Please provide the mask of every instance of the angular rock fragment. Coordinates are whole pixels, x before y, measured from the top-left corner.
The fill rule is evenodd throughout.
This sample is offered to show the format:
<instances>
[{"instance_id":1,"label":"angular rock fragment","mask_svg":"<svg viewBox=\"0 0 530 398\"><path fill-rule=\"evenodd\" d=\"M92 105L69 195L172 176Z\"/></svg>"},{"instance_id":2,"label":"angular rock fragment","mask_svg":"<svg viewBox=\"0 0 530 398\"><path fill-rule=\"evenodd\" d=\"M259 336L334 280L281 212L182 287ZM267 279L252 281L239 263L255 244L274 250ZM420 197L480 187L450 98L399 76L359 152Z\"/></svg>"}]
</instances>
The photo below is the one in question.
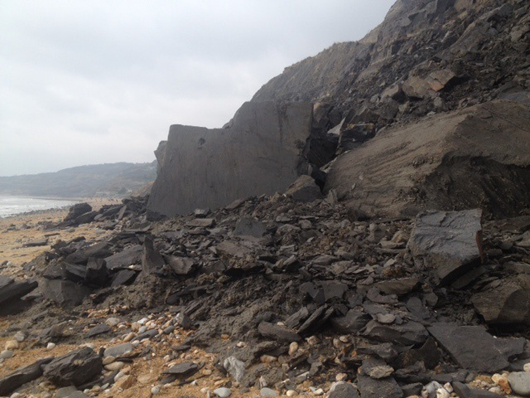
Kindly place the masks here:
<instances>
[{"instance_id":1,"label":"angular rock fragment","mask_svg":"<svg viewBox=\"0 0 530 398\"><path fill-rule=\"evenodd\" d=\"M307 175L302 175L296 179L293 184L288 187L285 193L293 198L293 200L300 202L312 202L319 199L324 198L320 189L313 178Z\"/></svg>"},{"instance_id":2,"label":"angular rock fragment","mask_svg":"<svg viewBox=\"0 0 530 398\"><path fill-rule=\"evenodd\" d=\"M381 324L374 320L372 320L367 325L363 335L371 337L382 341L391 342L396 342L405 345L411 345L424 343L427 339L429 335L424 326L417 322L409 321L400 325L387 325Z\"/></svg>"},{"instance_id":3,"label":"angular rock fragment","mask_svg":"<svg viewBox=\"0 0 530 398\"><path fill-rule=\"evenodd\" d=\"M127 248L120 252L116 253L111 256L105 258L106 263L108 269L113 270L120 268L126 268L132 265L136 265L141 263L143 248L141 245L134 245Z\"/></svg>"},{"instance_id":4,"label":"angular rock fragment","mask_svg":"<svg viewBox=\"0 0 530 398\"><path fill-rule=\"evenodd\" d=\"M471 301L476 309L488 324L513 324L530 325L530 275L522 274L517 276L504 279L498 287L475 294L471 297Z\"/></svg>"},{"instance_id":5,"label":"angular rock fragment","mask_svg":"<svg viewBox=\"0 0 530 398\"><path fill-rule=\"evenodd\" d=\"M90 293L90 289L82 285L77 284L71 281L42 279L41 287L43 296L48 299L49 299L62 306L67 307L76 306L82 303L83 299Z\"/></svg>"},{"instance_id":6,"label":"angular rock fragment","mask_svg":"<svg viewBox=\"0 0 530 398\"><path fill-rule=\"evenodd\" d=\"M359 393L356 387L350 383L341 382L336 384L331 388L328 398L359 398Z\"/></svg>"},{"instance_id":7,"label":"angular rock fragment","mask_svg":"<svg viewBox=\"0 0 530 398\"><path fill-rule=\"evenodd\" d=\"M310 137L312 116L312 104L299 102L282 105L271 102L247 102L239 109L228 128L211 130L203 128L178 125L171 126L164 157L157 179L153 186L148 204L148 211L169 216L180 214L188 214L196 208L206 208L215 209L228 205L236 199L284 191L299 176L300 165L304 163L303 156L306 140Z\"/></svg>"},{"instance_id":8,"label":"angular rock fragment","mask_svg":"<svg viewBox=\"0 0 530 398\"><path fill-rule=\"evenodd\" d=\"M152 237L146 237L144 243L144 250L142 258L142 269L145 273L149 274L162 269L165 264L164 258L159 253L154 246Z\"/></svg>"},{"instance_id":9,"label":"angular rock fragment","mask_svg":"<svg viewBox=\"0 0 530 398\"><path fill-rule=\"evenodd\" d=\"M360 310L354 309L350 309L345 316L341 317L334 317L330 320L333 327L338 333L344 333L342 334L350 333L355 334L362 330L368 323L372 317Z\"/></svg>"},{"instance_id":10,"label":"angular rock fragment","mask_svg":"<svg viewBox=\"0 0 530 398\"><path fill-rule=\"evenodd\" d=\"M90 347L85 347L60 357L56 358L44 367L44 377L49 380L57 386L66 386L71 385L80 386L89 381L101 373L103 367L101 358Z\"/></svg>"},{"instance_id":11,"label":"angular rock fragment","mask_svg":"<svg viewBox=\"0 0 530 398\"><path fill-rule=\"evenodd\" d=\"M382 360L377 358L370 357L362 361L362 370L364 374L374 379L382 379L390 376L394 373L394 369L390 366L386 364L386 362Z\"/></svg>"},{"instance_id":12,"label":"angular rock fragment","mask_svg":"<svg viewBox=\"0 0 530 398\"><path fill-rule=\"evenodd\" d=\"M46 246L48 243L48 239L46 238L42 238L44 239L33 240L23 244L23 247L33 247Z\"/></svg>"},{"instance_id":13,"label":"angular rock fragment","mask_svg":"<svg viewBox=\"0 0 530 398\"><path fill-rule=\"evenodd\" d=\"M405 295L411 292L418 285L419 281L419 277L410 277L406 278L391 280L387 280L379 282L374 285L377 289L387 295L391 295L394 294L398 296Z\"/></svg>"},{"instance_id":14,"label":"angular rock fragment","mask_svg":"<svg viewBox=\"0 0 530 398\"><path fill-rule=\"evenodd\" d=\"M113 287L124 285L129 285L133 283L136 278L138 274L138 273L132 270L123 269L116 273L113 278L111 285Z\"/></svg>"},{"instance_id":15,"label":"angular rock fragment","mask_svg":"<svg viewBox=\"0 0 530 398\"><path fill-rule=\"evenodd\" d=\"M267 322L261 322L258 326L258 331L262 336L276 340L290 343L294 341L300 341L301 337L296 333L284 327Z\"/></svg>"},{"instance_id":16,"label":"angular rock fragment","mask_svg":"<svg viewBox=\"0 0 530 398\"><path fill-rule=\"evenodd\" d=\"M162 374L170 376L169 379L165 379L166 383L179 379L180 380L184 380L190 377L196 373L199 369L198 363L190 362L184 362L175 365L168 369L163 371Z\"/></svg>"},{"instance_id":17,"label":"angular rock fragment","mask_svg":"<svg viewBox=\"0 0 530 398\"><path fill-rule=\"evenodd\" d=\"M64 219L64 222L71 221L75 220L75 219L83 214L87 213L91 211L92 211L92 207L87 203L78 203L71 207L70 207L69 211L67 215Z\"/></svg>"},{"instance_id":18,"label":"angular rock fragment","mask_svg":"<svg viewBox=\"0 0 530 398\"><path fill-rule=\"evenodd\" d=\"M403 398L403 393L401 389L397 383L392 377L376 380L364 375L358 375L358 386L360 393L361 398Z\"/></svg>"},{"instance_id":19,"label":"angular rock fragment","mask_svg":"<svg viewBox=\"0 0 530 398\"><path fill-rule=\"evenodd\" d=\"M176 275L186 276L193 272L196 268L195 262L190 258L185 257L169 256L165 256L165 260L168 265L171 269Z\"/></svg>"},{"instance_id":20,"label":"angular rock fragment","mask_svg":"<svg viewBox=\"0 0 530 398\"><path fill-rule=\"evenodd\" d=\"M35 281L26 281L16 282L11 278L4 276L0 276L0 304L5 305L10 301L18 299L24 296L34 290L39 284Z\"/></svg>"},{"instance_id":21,"label":"angular rock fragment","mask_svg":"<svg viewBox=\"0 0 530 398\"><path fill-rule=\"evenodd\" d=\"M422 267L431 268L436 279L442 284L447 283L468 271L481 262L482 250L482 232L481 221L482 213L479 209L456 212L425 212L418 214L415 225L409 241L408 246L414 258Z\"/></svg>"},{"instance_id":22,"label":"angular rock fragment","mask_svg":"<svg viewBox=\"0 0 530 398\"><path fill-rule=\"evenodd\" d=\"M505 339L495 338L488 333L484 328L477 326L458 326L454 324L444 323L438 323L428 328L429 332L437 341L454 359L462 368L476 371L493 373L504 369L509 366L509 358L513 356L521 354L524 350L525 340L521 338L517 339Z\"/></svg>"}]
</instances>

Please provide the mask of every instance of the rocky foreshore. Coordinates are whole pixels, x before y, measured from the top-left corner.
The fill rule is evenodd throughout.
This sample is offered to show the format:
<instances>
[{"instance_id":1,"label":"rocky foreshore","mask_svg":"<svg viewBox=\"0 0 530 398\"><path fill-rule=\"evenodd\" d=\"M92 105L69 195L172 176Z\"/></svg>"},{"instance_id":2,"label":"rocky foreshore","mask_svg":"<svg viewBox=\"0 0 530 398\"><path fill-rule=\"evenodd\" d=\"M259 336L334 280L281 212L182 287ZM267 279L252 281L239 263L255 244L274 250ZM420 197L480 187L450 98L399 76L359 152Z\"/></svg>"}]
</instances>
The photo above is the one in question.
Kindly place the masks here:
<instances>
[{"instance_id":1,"label":"rocky foreshore","mask_svg":"<svg viewBox=\"0 0 530 398\"><path fill-rule=\"evenodd\" d=\"M146 199L130 200L94 211L78 204L64 221L46 227L51 231L78 228L79 224L107 232L96 239L77 238L53 243L50 250L23 266L24 278L2 278L0 292L3 312L15 312L3 318L0 395L45 397L120 396L221 396L436 397L468 397L529 396L530 371L530 287L530 215L501 220L485 220L479 210L456 212L424 212L413 218L364 220L329 197L308 202L294 201L289 195L277 195L239 200L214 213L202 208L189 215L152 223L146 220Z\"/></svg>"}]
</instances>

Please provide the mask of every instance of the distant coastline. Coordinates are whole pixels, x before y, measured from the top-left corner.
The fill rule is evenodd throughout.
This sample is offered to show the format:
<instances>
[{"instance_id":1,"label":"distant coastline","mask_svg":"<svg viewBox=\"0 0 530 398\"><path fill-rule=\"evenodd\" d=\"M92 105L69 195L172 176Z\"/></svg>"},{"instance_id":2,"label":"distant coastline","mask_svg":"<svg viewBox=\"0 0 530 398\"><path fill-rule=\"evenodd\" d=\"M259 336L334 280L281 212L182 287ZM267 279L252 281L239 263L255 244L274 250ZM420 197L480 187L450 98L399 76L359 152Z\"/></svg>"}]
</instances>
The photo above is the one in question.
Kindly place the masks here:
<instances>
[{"instance_id":1,"label":"distant coastline","mask_svg":"<svg viewBox=\"0 0 530 398\"><path fill-rule=\"evenodd\" d=\"M10 195L0 194L0 218L7 218L13 216L24 214L32 214L55 209L64 209L82 201L82 198L71 198L49 197L45 197L41 196L37 197L17 195Z\"/></svg>"}]
</instances>

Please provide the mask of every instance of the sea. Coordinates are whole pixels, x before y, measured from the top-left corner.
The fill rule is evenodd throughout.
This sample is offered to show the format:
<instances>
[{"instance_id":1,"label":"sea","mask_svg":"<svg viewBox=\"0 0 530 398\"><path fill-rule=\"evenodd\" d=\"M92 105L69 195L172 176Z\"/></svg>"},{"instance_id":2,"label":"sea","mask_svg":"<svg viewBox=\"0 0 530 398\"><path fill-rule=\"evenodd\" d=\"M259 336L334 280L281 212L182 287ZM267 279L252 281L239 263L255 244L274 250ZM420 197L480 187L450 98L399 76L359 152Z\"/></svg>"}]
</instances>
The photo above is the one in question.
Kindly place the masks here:
<instances>
[{"instance_id":1,"label":"sea","mask_svg":"<svg viewBox=\"0 0 530 398\"><path fill-rule=\"evenodd\" d=\"M18 214L53 209L57 209L71 206L79 202L71 199L49 198L26 197L20 196L14 196L0 195L0 218L10 217Z\"/></svg>"}]
</instances>

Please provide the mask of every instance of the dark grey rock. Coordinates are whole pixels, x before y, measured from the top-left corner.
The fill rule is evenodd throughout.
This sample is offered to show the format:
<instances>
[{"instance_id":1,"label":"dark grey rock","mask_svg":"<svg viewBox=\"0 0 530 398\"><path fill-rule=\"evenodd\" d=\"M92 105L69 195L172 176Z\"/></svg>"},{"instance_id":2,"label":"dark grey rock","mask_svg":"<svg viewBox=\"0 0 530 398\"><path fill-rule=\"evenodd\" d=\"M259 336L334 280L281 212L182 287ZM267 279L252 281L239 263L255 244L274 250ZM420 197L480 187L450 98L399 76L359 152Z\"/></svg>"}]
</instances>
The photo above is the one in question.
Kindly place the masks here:
<instances>
[{"instance_id":1,"label":"dark grey rock","mask_svg":"<svg viewBox=\"0 0 530 398\"><path fill-rule=\"evenodd\" d=\"M143 251L143 247L140 245L134 245L127 248L120 252L116 253L111 256L105 258L106 264L108 269L113 270L120 268L126 268L132 265L137 265L141 264L141 260Z\"/></svg>"},{"instance_id":2,"label":"dark grey rock","mask_svg":"<svg viewBox=\"0 0 530 398\"><path fill-rule=\"evenodd\" d=\"M277 325L267 322L261 322L258 326L258 332L264 337L279 341L287 342L290 343L296 341L300 341L301 337L295 332L285 327Z\"/></svg>"},{"instance_id":3,"label":"dark grey rock","mask_svg":"<svg viewBox=\"0 0 530 398\"><path fill-rule=\"evenodd\" d=\"M387 361L390 361L394 359L398 356L398 352L391 343L381 343L383 344L363 346L357 347L356 352L363 355L375 355Z\"/></svg>"},{"instance_id":4,"label":"dark grey rock","mask_svg":"<svg viewBox=\"0 0 530 398\"><path fill-rule=\"evenodd\" d=\"M454 359L462 368L482 372L494 373L508 367L509 363L508 358L524 352L525 339L505 339L495 338L488 333L483 327L475 326L459 326L454 324L442 323L438 323L428 328L429 332L437 341Z\"/></svg>"},{"instance_id":5,"label":"dark grey rock","mask_svg":"<svg viewBox=\"0 0 530 398\"><path fill-rule=\"evenodd\" d=\"M454 212L423 212L418 214L415 225L410 237L408 246L416 262L420 263L422 267L432 268L435 279L442 284L450 282L480 263L481 259L482 242L481 209Z\"/></svg>"},{"instance_id":6,"label":"dark grey rock","mask_svg":"<svg viewBox=\"0 0 530 398\"><path fill-rule=\"evenodd\" d=\"M49 380L57 386L67 386L72 385L79 386L89 381L101 373L103 367L101 357L96 354L90 347L85 347L63 356L56 358L44 367L44 377Z\"/></svg>"},{"instance_id":7,"label":"dark grey rock","mask_svg":"<svg viewBox=\"0 0 530 398\"><path fill-rule=\"evenodd\" d=\"M116 273L113 278L111 285L113 287L124 285L129 285L133 283L136 278L138 274L138 273L132 270L123 269Z\"/></svg>"},{"instance_id":8,"label":"dark grey rock","mask_svg":"<svg viewBox=\"0 0 530 398\"><path fill-rule=\"evenodd\" d=\"M375 338L382 341L391 342L397 342L404 345L411 345L423 343L426 341L429 335L424 326L419 323L411 321L398 325L395 324L391 325L384 325L372 320L367 325L363 334L372 338Z\"/></svg>"},{"instance_id":9,"label":"dark grey rock","mask_svg":"<svg viewBox=\"0 0 530 398\"><path fill-rule=\"evenodd\" d=\"M334 317L330 320L333 327L338 333L346 334L350 333L355 334L357 333L365 327L371 319L369 315L360 310L356 309L350 309L346 315L347 316L339 317Z\"/></svg>"},{"instance_id":10,"label":"dark grey rock","mask_svg":"<svg viewBox=\"0 0 530 398\"><path fill-rule=\"evenodd\" d=\"M0 380L0 396L8 396L17 389L23 385L27 383L37 379L42 376L43 372L42 366L52 361L54 357L49 357L51 358L42 359L30 365L23 368L17 370L9 374Z\"/></svg>"},{"instance_id":11,"label":"dark grey rock","mask_svg":"<svg viewBox=\"0 0 530 398\"><path fill-rule=\"evenodd\" d=\"M322 192L318 186L313 178L307 175L302 175L296 179L293 184L289 186L285 193L293 198L293 200L301 202L312 202L323 198Z\"/></svg>"},{"instance_id":12,"label":"dark grey rock","mask_svg":"<svg viewBox=\"0 0 530 398\"><path fill-rule=\"evenodd\" d=\"M391 377L384 379L376 380L364 375L358 375L358 386L360 393L361 398L403 398L403 393L401 389L395 380Z\"/></svg>"},{"instance_id":13,"label":"dark grey rock","mask_svg":"<svg viewBox=\"0 0 530 398\"><path fill-rule=\"evenodd\" d=\"M0 276L0 304L5 305L10 301L18 299L33 291L38 285L37 281L32 281L28 280L17 282L11 278L4 276Z\"/></svg>"},{"instance_id":14,"label":"dark grey rock","mask_svg":"<svg viewBox=\"0 0 530 398\"><path fill-rule=\"evenodd\" d=\"M75 306L81 304L83 300L90 292L89 288L75 283L71 281L42 279L41 285L42 293L45 298L49 299L62 306L67 307Z\"/></svg>"},{"instance_id":15,"label":"dark grey rock","mask_svg":"<svg viewBox=\"0 0 530 398\"><path fill-rule=\"evenodd\" d=\"M74 282L79 283L84 282L86 278L87 270L86 271L86 266L76 264L64 263L63 262L64 268L64 274L66 278Z\"/></svg>"},{"instance_id":16,"label":"dark grey rock","mask_svg":"<svg viewBox=\"0 0 530 398\"><path fill-rule=\"evenodd\" d=\"M502 396L498 394L483 390L473 389L464 384L460 382L453 382L452 384L453 388L457 395L461 398L501 398Z\"/></svg>"},{"instance_id":17,"label":"dark grey rock","mask_svg":"<svg viewBox=\"0 0 530 398\"><path fill-rule=\"evenodd\" d=\"M290 328L295 329L304 321L309 317L309 311L307 307L302 307L302 308L288 317L285 321L285 325Z\"/></svg>"},{"instance_id":18,"label":"dark grey rock","mask_svg":"<svg viewBox=\"0 0 530 398\"><path fill-rule=\"evenodd\" d=\"M356 387L350 383L338 383L332 387L332 391L329 393L328 398L359 398L359 394Z\"/></svg>"},{"instance_id":19,"label":"dark grey rock","mask_svg":"<svg viewBox=\"0 0 530 398\"><path fill-rule=\"evenodd\" d=\"M87 333L87 337L93 337L98 335L107 333L111 331L111 328L106 324L100 324L90 329Z\"/></svg>"},{"instance_id":20,"label":"dark grey rock","mask_svg":"<svg viewBox=\"0 0 530 398\"><path fill-rule=\"evenodd\" d=\"M89 223L93 221L94 219L98 214L98 212L94 211L89 211L75 218L75 223L79 225Z\"/></svg>"},{"instance_id":21,"label":"dark grey rock","mask_svg":"<svg viewBox=\"0 0 530 398\"><path fill-rule=\"evenodd\" d=\"M328 307L325 305L320 307L312 313L308 319L297 329L297 334L304 334L316 330L332 317L335 312L334 307Z\"/></svg>"},{"instance_id":22,"label":"dark grey rock","mask_svg":"<svg viewBox=\"0 0 530 398\"><path fill-rule=\"evenodd\" d=\"M196 363L192 362L184 362L175 365L168 369L163 371L162 374L168 374L175 375L179 378L185 379L196 373L200 367Z\"/></svg>"},{"instance_id":23,"label":"dark grey rock","mask_svg":"<svg viewBox=\"0 0 530 398\"><path fill-rule=\"evenodd\" d=\"M228 205L236 199L284 191L299 175L300 165L305 144L310 135L312 116L312 104L299 102L282 105L271 102L246 102L237 112L228 128L211 130L203 128L178 125L171 126L163 164L152 189L148 204L149 211L169 216L180 214L188 214L196 208L206 208L215 209Z\"/></svg>"},{"instance_id":24,"label":"dark grey rock","mask_svg":"<svg viewBox=\"0 0 530 398\"><path fill-rule=\"evenodd\" d=\"M70 221L74 221L75 219L83 214L87 213L91 211L92 211L92 207L87 203L78 203L71 207L70 208L68 213L66 217L64 218L64 222Z\"/></svg>"},{"instance_id":25,"label":"dark grey rock","mask_svg":"<svg viewBox=\"0 0 530 398\"><path fill-rule=\"evenodd\" d=\"M401 387L401 388L405 397L414 396L414 395L419 396L421 396L421 392L423 388L423 384L421 383L411 383L413 384L409 384L402 386Z\"/></svg>"},{"instance_id":26,"label":"dark grey rock","mask_svg":"<svg viewBox=\"0 0 530 398\"><path fill-rule=\"evenodd\" d=\"M500 285L492 289L477 293L470 298L475 308L488 324L515 324L530 325L530 275L525 274L521 274L514 277L503 279Z\"/></svg>"},{"instance_id":27,"label":"dark grey rock","mask_svg":"<svg viewBox=\"0 0 530 398\"><path fill-rule=\"evenodd\" d=\"M86 272L85 279L86 283L95 285L99 286L103 286L107 285L110 281L107 265L105 260L101 258L90 258L86 267Z\"/></svg>"},{"instance_id":28,"label":"dark grey rock","mask_svg":"<svg viewBox=\"0 0 530 398\"><path fill-rule=\"evenodd\" d=\"M142 268L143 272L149 274L161 270L165 263L164 259L156 249L154 246L153 238L146 236L144 243L144 250L142 258Z\"/></svg>"}]
</instances>

